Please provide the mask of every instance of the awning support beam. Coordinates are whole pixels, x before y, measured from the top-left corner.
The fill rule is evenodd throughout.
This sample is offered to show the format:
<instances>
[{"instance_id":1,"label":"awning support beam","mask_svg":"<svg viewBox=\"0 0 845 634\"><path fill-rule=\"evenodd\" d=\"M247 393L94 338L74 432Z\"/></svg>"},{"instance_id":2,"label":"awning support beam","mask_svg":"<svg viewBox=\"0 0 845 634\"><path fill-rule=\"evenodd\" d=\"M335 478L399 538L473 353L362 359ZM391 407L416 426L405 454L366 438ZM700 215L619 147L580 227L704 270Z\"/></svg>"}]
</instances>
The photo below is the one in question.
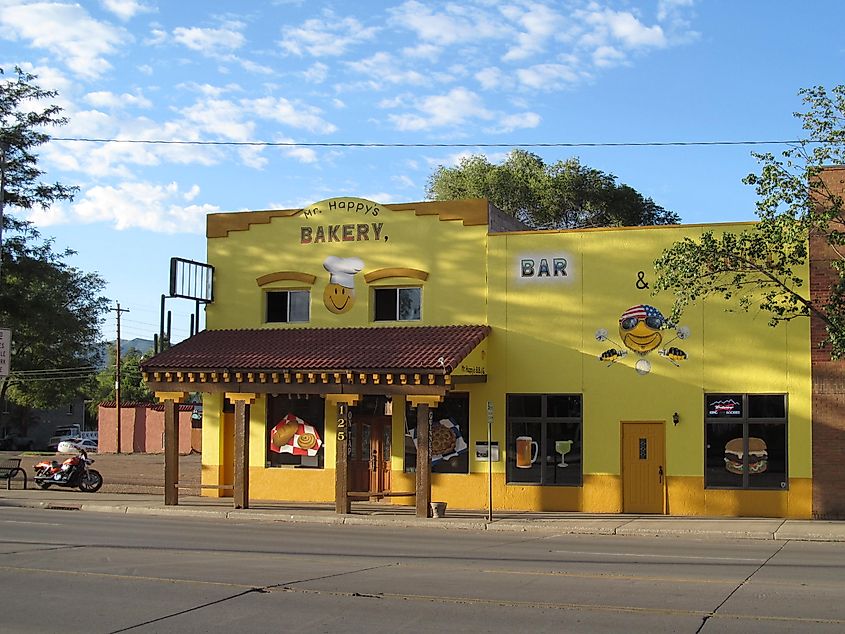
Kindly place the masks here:
<instances>
[{"instance_id":1,"label":"awning support beam","mask_svg":"<svg viewBox=\"0 0 845 634\"><path fill-rule=\"evenodd\" d=\"M234 405L235 410L234 421L234 490L233 494L234 500L234 509L249 509L249 440L250 428L247 413L247 406L254 402L256 395L252 393L230 393L224 394Z\"/></svg>"},{"instance_id":2,"label":"awning support beam","mask_svg":"<svg viewBox=\"0 0 845 634\"><path fill-rule=\"evenodd\" d=\"M178 505L179 455L179 434L178 405L186 396L186 392L156 392L155 397L164 404L164 425L165 429L164 440L165 449L164 500L166 506Z\"/></svg>"}]
</instances>

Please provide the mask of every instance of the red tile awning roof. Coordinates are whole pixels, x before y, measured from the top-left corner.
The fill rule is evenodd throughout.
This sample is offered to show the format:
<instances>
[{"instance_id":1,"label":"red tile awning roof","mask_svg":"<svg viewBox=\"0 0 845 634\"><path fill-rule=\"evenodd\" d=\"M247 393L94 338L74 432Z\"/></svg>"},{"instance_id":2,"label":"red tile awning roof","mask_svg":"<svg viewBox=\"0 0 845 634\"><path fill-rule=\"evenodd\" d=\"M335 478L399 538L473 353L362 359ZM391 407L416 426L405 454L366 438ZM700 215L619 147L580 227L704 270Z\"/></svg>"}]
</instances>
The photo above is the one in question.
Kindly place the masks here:
<instances>
[{"instance_id":1,"label":"red tile awning roof","mask_svg":"<svg viewBox=\"0 0 845 634\"><path fill-rule=\"evenodd\" d=\"M208 330L203 331L142 363L144 373L180 372L396 372L448 374L490 333L490 327L482 325L339 328Z\"/></svg>"}]
</instances>

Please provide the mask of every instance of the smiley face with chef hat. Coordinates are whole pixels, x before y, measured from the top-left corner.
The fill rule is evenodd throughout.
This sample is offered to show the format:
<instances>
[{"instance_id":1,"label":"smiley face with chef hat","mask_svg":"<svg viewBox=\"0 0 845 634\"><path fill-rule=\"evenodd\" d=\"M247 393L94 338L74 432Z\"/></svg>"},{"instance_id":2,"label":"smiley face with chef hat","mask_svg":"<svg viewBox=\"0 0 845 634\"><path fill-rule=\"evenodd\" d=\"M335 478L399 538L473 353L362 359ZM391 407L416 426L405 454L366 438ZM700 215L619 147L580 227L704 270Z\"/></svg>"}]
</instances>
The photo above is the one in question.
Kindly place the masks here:
<instances>
[{"instance_id":1,"label":"smiley face with chef hat","mask_svg":"<svg viewBox=\"0 0 845 634\"><path fill-rule=\"evenodd\" d=\"M364 264L362 260L354 257L348 258L343 258L335 256L328 256L322 265L330 274L330 280L324 291L323 297L325 305L330 312L337 314L342 314L348 312L354 304L355 295L354 288L354 275L363 270Z\"/></svg>"}]
</instances>

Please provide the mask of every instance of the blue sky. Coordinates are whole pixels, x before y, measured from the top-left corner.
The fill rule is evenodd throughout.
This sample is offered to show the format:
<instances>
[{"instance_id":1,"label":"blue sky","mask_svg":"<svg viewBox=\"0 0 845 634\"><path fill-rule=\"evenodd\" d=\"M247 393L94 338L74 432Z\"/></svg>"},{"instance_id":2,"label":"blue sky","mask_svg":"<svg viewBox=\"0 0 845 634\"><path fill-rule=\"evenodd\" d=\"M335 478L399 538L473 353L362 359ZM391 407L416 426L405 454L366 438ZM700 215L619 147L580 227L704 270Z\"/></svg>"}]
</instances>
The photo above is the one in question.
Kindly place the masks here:
<instances>
[{"instance_id":1,"label":"blue sky","mask_svg":"<svg viewBox=\"0 0 845 634\"><path fill-rule=\"evenodd\" d=\"M71 124L53 132L57 137L140 140L313 143L517 144L775 140L800 138L799 88L843 83L845 5L838 0L733 0L567 1L506 0L321 2L317 1L85 0L78 2L0 0L0 66L9 72L16 64L39 76L41 86L56 90ZM108 282L107 295L132 312L122 317L123 337L150 337L158 328L159 296L167 291L169 257L205 260L205 216L209 212L300 207L333 196L362 196L383 204L423 200L427 178L438 165L452 165L464 154L483 153L498 162L508 148L415 147L411 148L279 147L130 144L53 141L39 151L48 178L81 187L76 200L28 215L58 246L76 249L73 265L100 273ZM584 163L613 174L690 223L754 219L755 195L740 179L758 167L748 146L527 148L551 162L578 155ZM175 340L187 335L191 305L172 301ZM114 337L114 314L104 324L104 336Z\"/></svg>"}]
</instances>

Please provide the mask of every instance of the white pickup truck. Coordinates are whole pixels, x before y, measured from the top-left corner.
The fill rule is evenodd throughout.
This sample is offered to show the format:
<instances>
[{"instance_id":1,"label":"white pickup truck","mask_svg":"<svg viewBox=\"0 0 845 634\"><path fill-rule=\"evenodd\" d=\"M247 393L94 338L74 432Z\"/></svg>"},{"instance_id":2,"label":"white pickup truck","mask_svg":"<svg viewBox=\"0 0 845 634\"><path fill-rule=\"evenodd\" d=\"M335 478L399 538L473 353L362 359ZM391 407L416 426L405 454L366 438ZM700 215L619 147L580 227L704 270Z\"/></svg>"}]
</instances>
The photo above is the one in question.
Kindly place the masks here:
<instances>
[{"instance_id":1,"label":"white pickup truck","mask_svg":"<svg viewBox=\"0 0 845 634\"><path fill-rule=\"evenodd\" d=\"M98 439L98 431L83 431L80 426L75 424L57 427L54 432L49 441L48 450L56 451L60 442L78 439L91 439L96 442Z\"/></svg>"}]
</instances>

